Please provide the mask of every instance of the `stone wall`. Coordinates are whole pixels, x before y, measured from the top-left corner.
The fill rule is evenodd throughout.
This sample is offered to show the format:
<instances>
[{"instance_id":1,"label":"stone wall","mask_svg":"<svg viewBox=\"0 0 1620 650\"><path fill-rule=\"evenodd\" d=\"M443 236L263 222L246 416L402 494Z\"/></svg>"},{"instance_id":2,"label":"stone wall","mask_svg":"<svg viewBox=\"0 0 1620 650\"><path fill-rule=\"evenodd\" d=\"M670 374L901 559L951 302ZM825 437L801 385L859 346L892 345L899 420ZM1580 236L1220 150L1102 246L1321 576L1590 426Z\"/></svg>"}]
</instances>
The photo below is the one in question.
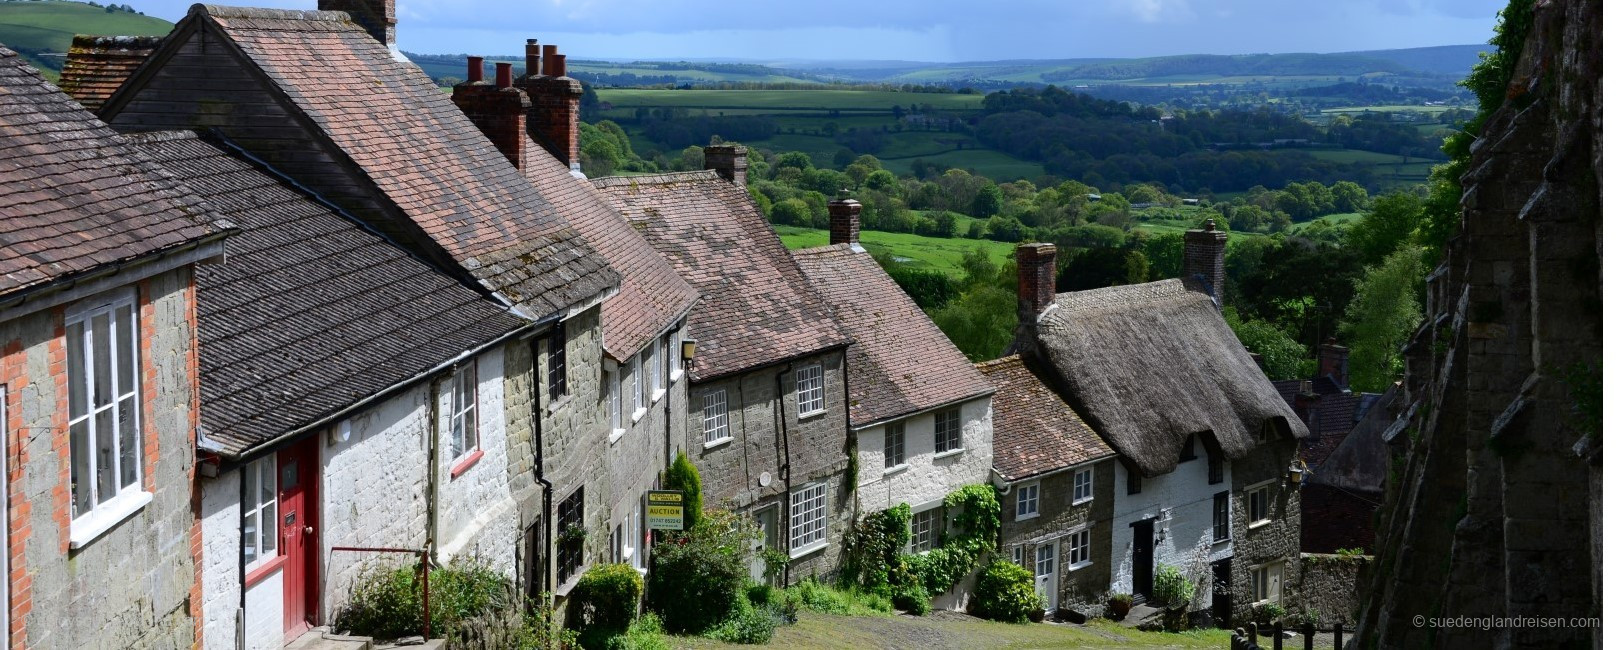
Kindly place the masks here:
<instances>
[{"instance_id":1,"label":"stone wall","mask_svg":"<svg viewBox=\"0 0 1620 650\"><path fill-rule=\"evenodd\" d=\"M606 461L608 426L604 404L602 334L599 307L593 307L564 321L568 393L554 401L541 376L541 437L544 457L539 461L546 477L554 486L550 514L554 539L557 532L555 523L560 503L577 489L584 486L585 567L611 558L611 508L617 484L608 471ZM566 595L571 584L555 585L556 555L554 547L548 554L553 591L560 596ZM548 365L546 342L542 337L540 346L542 372ZM531 404L509 404L508 409L523 409L523 418L530 418ZM524 512L522 522L534 522L541 512L537 509ZM525 509L540 505L537 487L534 498L524 498ZM521 445L523 440L512 440L513 444Z\"/></svg>"},{"instance_id":2,"label":"stone wall","mask_svg":"<svg viewBox=\"0 0 1620 650\"><path fill-rule=\"evenodd\" d=\"M193 646L201 613L196 557L201 551L201 531L192 513L194 457L192 432L196 424L195 294L191 269L186 266L133 283L137 310L142 483L152 500L75 551L69 548L71 502L64 308L36 312L0 323L0 384L6 385L9 574L12 646L18 647L113 647L180 648ZM95 296L65 308L99 299Z\"/></svg>"},{"instance_id":3,"label":"stone wall","mask_svg":"<svg viewBox=\"0 0 1620 650\"><path fill-rule=\"evenodd\" d=\"M1336 623L1343 623L1347 629L1353 628L1358 618L1360 605L1359 594L1363 589L1373 557L1364 555L1345 556L1329 554L1313 554L1301 553L1298 572L1289 576L1284 604L1289 614L1297 616L1316 615L1319 628L1329 628Z\"/></svg>"},{"instance_id":4,"label":"stone wall","mask_svg":"<svg viewBox=\"0 0 1620 650\"><path fill-rule=\"evenodd\" d=\"M1230 590L1232 597L1232 626L1241 625L1255 619L1257 609L1251 605L1254 586L1250 572L1252 568L1281 560L1284 564L1282 603L1287 603L1290 597L1288 585L1299 570L1301 518L1301 492L1298 485L1290 484L1285 475L1290 461L1297 456L1298 441L1278 436L1271 442L1258 446L1244 458L1231 461L1233 550ZM1248 488L1271 481L1271 522L1251 529L1248 513Z\"/></svg>"},{"instance_id":5,"label":"stone wall","mask_svg":"<svg viewBox=\"0 0 1620 650\"><path fill-rule=\"evenodd\" d=\"M902 421L905 431L905 468L885 469L885 423L855 431L859 448L858 506L861 512L875 512L903 503L909 503L914 510L934 507L950 492L965 485L989 482L993 457L992 412L989 396L950 406L960 412L962 435L962 451L943 455L934 454L934 425L936 415L946 408L910 415Z\"/></svg>"},{"instance_id":6,"label":"stone wall","mask_svg":"<svg viewBox=\"0 0 1620 650\"><path fill-rule=\"evenodd\" d=\"M1501 108L1484 119L1461 182L1461 219L1430 282L1426 321L1413 342L1406 380L1413 419L1397 439L1410 444L1394 460L1397 482L1388 489L1375 562L1357 637L1374 647L1565 647L1590 645L1596 632L1586 627L1528 627L1503 630L1413 628L1415 617L1594 617L1599 599L1594 511L1600 445L1594 426L1582 422L1582 394L1600 388L1588 364L1601 357L1600 251L1601 157L1601 2L1577 0L1519 4L1533 19Z\"/></svg>"},{"instance_id":7,"label":"stone wall","mask_svg":"<svg viewBox=\"0 0 1620 650\"><path fill-rule=\"evenodd\" d=\"M1058 606L1082 611L1088 604L1106 601L1110 583L1110 570L1118 543L1114 536L1116 461L1105 460L1084 466L1064 469L1034 480L1009 483L1007 492L1001 496L1002 506L1001 553L1009 557L1020 557L1025 568L1035 572L1038 546L1054 544L1054 570L1057 582ZM1016 516L1016 499L1018 487L1028 485L1038 481L1040 488L1036 516L1019 521ZM1081 530L1089 530L1090 548L1089 561L1071 567L1068 561L1071 548L1070 534ZM1073 498L1074 473L1082 467L1089 467L1092 472L1093 498L1076 504Z\"/></svg>"},{"instance_id":8,"label":"stone wall","mask_svg":"<svg viewBox=\"0 0 1620 650\"><path fill-rule=\"evenodd\" d=\"M609 490L609 526L623 527L626 538L640 525L640 539L626 540L640 550L642 567L646 566L651 549L647 544L648 535L644 519L643 498L647 490L656 488L670 449L675 444L677 435L683 435L688 405L685 372L672 373L668 355L679 356L678 342L674 350L668 349L669 336L667 332L659 335L657 343L663 346L664 355L658 355L658 368L644 371L661 373L665 388L650 393L645 413L639 419L633 418L632 381L628 363L619 365L623 413L621 421L622 432L610 435L607 442L606 464L613 481L603 488ZM685 336L684 326L677 331L676 342ZM603 404L609 403L604 391ZM612 375L604 374L604 382Z\"/></svg>"},{"instance_id":9,"label":"stone wall","mask_svg":"<svg viewBox=\"0 0 1620 650\"><path fill-rule=\"evenodd\" d=\"M788 532L786 492L820 480L828 485L828 525L826 546L795 559L789 569L790 582L813 574L827 579L835 575L841 562L843 537L853 518L854 500L845 479L849 447L843 350L839 349L786 364L775 365L691 386L686 426L686 449L702 476L706 507L727 508L756 514L775 505L779 521L779 540L786 551ZM794 390L795 370L809 364L822 365L825 411L798 417ZM703 439L703 395L713 390L726 390L731 439L706 446ZM791 476L791 486L784 484L784 476Z\"/></svg>"}]
</instances>

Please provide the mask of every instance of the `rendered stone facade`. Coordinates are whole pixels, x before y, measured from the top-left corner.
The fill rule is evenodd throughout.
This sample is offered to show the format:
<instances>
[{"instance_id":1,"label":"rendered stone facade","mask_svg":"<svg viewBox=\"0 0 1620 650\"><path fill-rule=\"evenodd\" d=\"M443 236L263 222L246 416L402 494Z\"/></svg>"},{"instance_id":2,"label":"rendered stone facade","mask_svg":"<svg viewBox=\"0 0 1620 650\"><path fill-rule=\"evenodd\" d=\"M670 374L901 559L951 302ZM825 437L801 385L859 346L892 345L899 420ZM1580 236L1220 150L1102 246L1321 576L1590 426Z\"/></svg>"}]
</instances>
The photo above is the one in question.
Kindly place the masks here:
<instances>
[{"instance_id":1,"label":"rendered stone facade","mask_svg":"<svg viewBox=\"0 0 1620 650\"><path fill-rule=\"evenodd\" d=\"M7 442L10 633L12 647L110 647L187 648L194 644L200 610L197 569L202 540L192 513L194 461L192 432L196 424L195 291L191 267L185 266L113 289L135 294L142 488L152 499L77 549L71 549L67 358L64 325L64 311L108 296L100 294L0 322L0 385L4 385Z\"/></svg>"},{"instance_id":2,"label":"rendered stone facade","mask_svg":"<svg viewBox=\"0 0 1620 650\"><path fill-rule=\"evenodd\" d=\"M857 430L859 473L857 496L861 512L875 512L906 502L915 511L936 506L952 491L965 485L983 483L990 479L993 441L991 399L987 396L906 417L897 424L904 427L905 468L886 468L885 444L887 423ZM935 453L935 419L938 413L955 409L960 414L962 444L960 452Z\"/></svg>"},{"instance_id":3,"label":"rendered stone facade","mask_svg":"<svg viewBox=\"0 0 1620 650\"><path fill-rule=\"evenodd\" d=\"M1222 460L1221 482L1210 483L1209 451L1202 440L1194 440L1194 459L1179 463L1174 471L1160 476L1142 478L1140 493L1128 494L1128 473L1121 467L1114 473L1114 517L1110 529L1114 540L1111 562L1110 592L1152 595L1133 588L1133 523L1151 521L1152 545L1151 566L1155 569L1161 564L1178 568L1184 576L1193 581L1195 588L1191 611L1212 607L1215 587L1212 563L1232 558L1237 541L1246 531L1239 523L1234 511L1244 502L1241 488L1233 489L1232 462ZM1214 515L1216 498L1225 492L1228 502L1228 537L1216 540Z\"/></svg>"}]
</instances>

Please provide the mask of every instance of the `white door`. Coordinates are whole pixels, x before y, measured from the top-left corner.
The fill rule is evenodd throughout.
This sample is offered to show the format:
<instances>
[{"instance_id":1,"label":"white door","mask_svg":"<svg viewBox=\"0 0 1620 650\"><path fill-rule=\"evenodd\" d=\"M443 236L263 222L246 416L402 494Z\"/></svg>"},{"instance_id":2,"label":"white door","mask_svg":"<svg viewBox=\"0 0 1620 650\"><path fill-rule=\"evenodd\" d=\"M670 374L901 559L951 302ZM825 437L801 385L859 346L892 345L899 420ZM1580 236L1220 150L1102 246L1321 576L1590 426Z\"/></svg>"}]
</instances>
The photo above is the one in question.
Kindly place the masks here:
<instances>
[{"instance_id":1,"label":"white door","mask_svg":"<svg viewBox=\"0 0 1620 650\"><path fill-rule=\"evenodd\" d=\"M763 533L762 538L756 539L753 543L754 552L750 567L753 580L769 584L774 584L775 577L771 575L767 581L765 561L761 557L760 551L764 548L777 548L778 540L777 532L779 520L777 507L773 505L754 512L754 520Z\"/></svg>"},{"instance_id":2,"label":"white door","mask_svg":"<svg viewBox=\"0 0 1620 650\"><path fill-rule=\"evenodd\" d=\"M1036 557L1035 585L1036 591L1043 599L1046 611L1051 612L1056 609L1057 601L1057 582L1054 569L1055 543L1048 543L1038 547Z\"/></svg>"}]
</instances>

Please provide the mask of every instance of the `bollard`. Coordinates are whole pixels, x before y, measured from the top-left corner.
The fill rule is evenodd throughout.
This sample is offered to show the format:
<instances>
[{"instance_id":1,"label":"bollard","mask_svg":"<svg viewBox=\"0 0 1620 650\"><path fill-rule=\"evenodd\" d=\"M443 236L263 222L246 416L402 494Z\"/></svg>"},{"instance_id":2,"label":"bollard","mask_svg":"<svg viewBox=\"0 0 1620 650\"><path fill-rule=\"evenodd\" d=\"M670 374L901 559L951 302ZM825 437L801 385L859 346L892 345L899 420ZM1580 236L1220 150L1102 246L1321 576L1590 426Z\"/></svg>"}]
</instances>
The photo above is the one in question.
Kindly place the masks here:
<instances>
[{"instance_id":1,"label":"bollard","mask_svg":"<svg viewBox=\"0 0 1620 650\"><path fill-rule=\"evenodd\" d=\"M1308 622L1302 626L1303 642L1304 650L1313 650L1314 640L1314 635L1316 631L1315 627L1312 623Z\"/></svg>"},{"instance_id":2,"label":"bollard","mask_svg":"<svg viewBox=\"0 0 1620 650\"><path fill-rule=\"evenodd\" d=\"M1334 650L1343 650L1343 623L1334 623Z\"/></svg>"},{"instance_id":3,"label":"bollard","mask_svg":"<svg viewBox=\"0 0 1620 650\"><path fill-rule=\"evenodd\" d=\"M1283 626L1280 620L1272 622L1273 640L1273 650L1282 650L1283 646Z\"/></svg>"},{"instance_id":4,"label":"bollard","mask_svg":"<svg viewBox=\"0 0 1620 650\"><path fill-rule=\"evenodd\" d=\"M1258 624L1255 622L1249 622L1247 628L1249 641L1254 644L1258 645L1260 639L1258 632Z\"/></svg>"}]
</instances>

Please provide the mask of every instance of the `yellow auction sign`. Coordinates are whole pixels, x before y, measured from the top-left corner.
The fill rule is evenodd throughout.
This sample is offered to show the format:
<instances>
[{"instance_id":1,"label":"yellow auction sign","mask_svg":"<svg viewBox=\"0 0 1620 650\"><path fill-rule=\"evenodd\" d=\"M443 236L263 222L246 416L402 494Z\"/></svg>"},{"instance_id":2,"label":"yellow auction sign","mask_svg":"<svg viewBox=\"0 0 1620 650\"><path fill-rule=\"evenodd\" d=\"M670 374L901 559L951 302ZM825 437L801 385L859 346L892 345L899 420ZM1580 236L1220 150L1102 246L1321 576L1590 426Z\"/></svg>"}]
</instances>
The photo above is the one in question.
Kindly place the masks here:
<instances>
[{"instance_id":1,"label":"yellow auction sign","mask_svg":"<svg viewBox=\"0 0 1620 650\"><path fill-rule=\"evenodd\" d=\"M684 530L684 520L683 495L680 491L652 490L646 494L646 517L648 530Z\"/></svg>"}]
</instances>

